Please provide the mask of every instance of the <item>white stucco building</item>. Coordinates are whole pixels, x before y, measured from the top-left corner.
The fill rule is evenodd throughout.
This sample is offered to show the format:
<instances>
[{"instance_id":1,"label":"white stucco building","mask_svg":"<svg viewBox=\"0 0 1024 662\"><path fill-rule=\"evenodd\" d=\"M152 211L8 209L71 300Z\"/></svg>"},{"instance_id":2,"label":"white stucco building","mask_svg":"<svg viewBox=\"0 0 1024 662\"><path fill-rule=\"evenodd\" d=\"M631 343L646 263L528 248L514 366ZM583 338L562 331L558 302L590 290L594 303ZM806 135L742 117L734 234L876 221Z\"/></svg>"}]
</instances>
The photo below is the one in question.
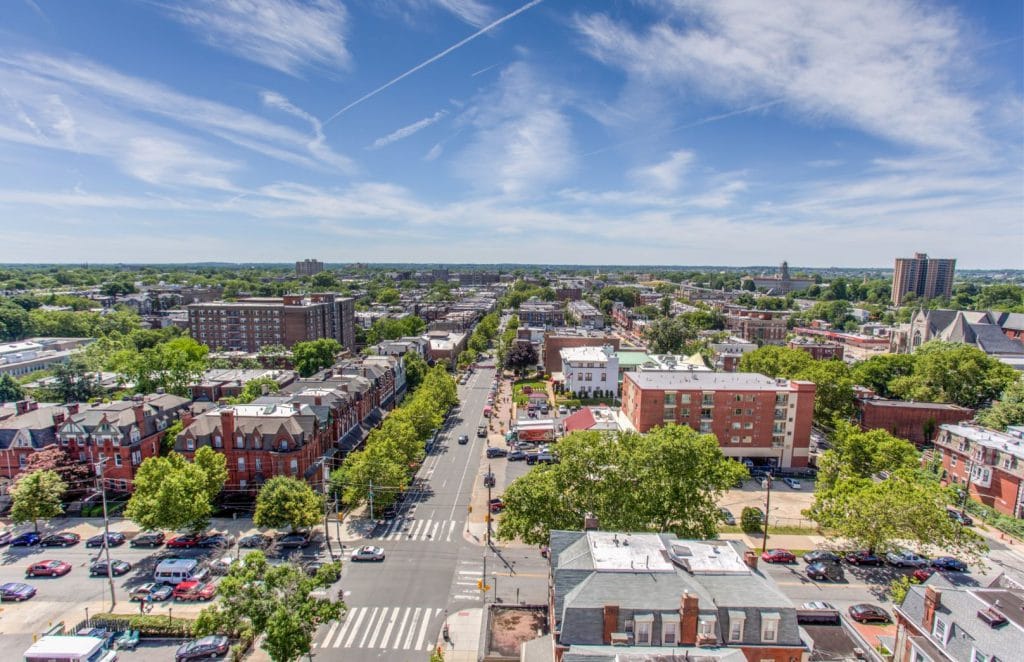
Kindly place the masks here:
<instances>
[{"instance_id":1,"label":"white stucco building","mask_svg":"<svg viewBox=\"0 0 1024 662\"><path fill-rule=\"evenodd\" d=\"M613 346L607 345L602 347L587 346L561 349L560 353L562 362L562 372L566 390L573 391L582 397L586 397L608 393L618 394L618 359Z\"/></svg>"}]
</instances>

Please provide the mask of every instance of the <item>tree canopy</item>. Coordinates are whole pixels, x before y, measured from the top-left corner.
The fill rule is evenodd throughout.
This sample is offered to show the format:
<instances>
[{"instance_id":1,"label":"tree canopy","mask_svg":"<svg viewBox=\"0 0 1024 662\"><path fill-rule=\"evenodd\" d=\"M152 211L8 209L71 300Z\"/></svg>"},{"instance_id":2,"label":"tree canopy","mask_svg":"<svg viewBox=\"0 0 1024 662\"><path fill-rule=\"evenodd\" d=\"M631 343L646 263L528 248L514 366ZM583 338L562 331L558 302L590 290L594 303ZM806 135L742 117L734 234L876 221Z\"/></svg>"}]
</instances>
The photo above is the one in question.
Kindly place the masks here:
<instances>
[{"instance_id":1,"label":"tree canopy","mask_svg":"<svg viewBox=\"0 0 1024 662\"><path fill-rule=\"evenodd\" d=\"M40 471L54 471L65 484L68 496L79 495L95 487L92 467L88 464L71 457L63 448L55 444L43 448L28 456L23 471L29 473Z\"/></svg>"},{"instance_id":2,"label":"tree canopy","mask_svg":"<svg viewBox=\"0 0 1024 662\"><path fill-rule=\"evenodd\" d=\"M417 316L410 315L400 318L383 317L374 321L367 333L367 344L375 345L384 340L396 339L407 336L419 336L425 331L427 326L425 321Z\"/></svg>"},{"instance_id":3,"label":"tree canopy","mask_svg":"<svg viewBox=\"0 0 1024 662\"><path fill-rule=\"evenodd\" d=\"M849 417L854 411L853 381L849 368L843 361L837 360L822 361L813 359L806 351L793 348L766 345L743 355L738 368L745 372L756 372L771 377L778 377L815 382L816 388L814 411L814 420L829 426L835 418Z\"/></svg>"},{"instance_id":4,"label":"tree canopy","mask_svg":"<svg viewBox=\"0 0 1024 662\"><path fill-rule=\"evenodd\" d=\"M275 476L261 486L257 498L253 521L256 526L267 528L278 528L287 525L293 531L310 528L318 523L323 514L323 497L315 493L307 482L294 478L283 476Z\"/></svg>"},{"instance_id":5,"label":"tree canopy","mask_svg":"<svg viewBox=\"0 0 1024 662\"><path fill-rule=\"evenodd\" d=\"M62 498L66 490L67 486L55 470L37 470L18 477L11 491L13 504L9 515L14 523L33 522L35 531L39 530L38 520L55 517L62 514Z\"/></svg>"},{"instance_id":6,"label":"tree canopy","mask_svg":"<svg viewBox=\"0 0 1024 662\"><path fill-rule=\"evenodd\" d=\"M15 379L9 374L0 375L0 403L16 401L23 399L24 395L24 391Z\"/></svg>"},{"instance_id":7,"label":"tree canopy","mask_svg":"<svg viewBox=\"0 0 1024 662\"><path fill-rule=\"evenodd\" d=\"M985 426L999 430L1005 430L1008 426L1024 424L1024 379L1017 379L1004 390L999 401L994 403L991 407L978 412L977 419Z\"/></svg>"},{"instance_id":8,"label":"tree canopy","mask_svg":"<svg viewBox=\"0 0 1024 662\"><path fill-rule=\"evenodd\" d=\"M977 408L997 399L1005 389L1019 379L1018 373L1011 367L989 356L980 349L967 344L930 341L914 351L914 365L911 374L894 378L887 385L892 394L902 399L930 402L947 402L973 408Z\"/></svg>"},{"instance_id":9,"label":"tree canopy","mask_svg":"<svg viewBox=\"0 0 1024 662\"><path fill-rule=\"evenodd\" d=\"M708 538L716 535L719 512L715 500L748 472L742 465L724 457L714 436L700 434L686 426L668 425L645 434L585 432L572 433L559 442L559 463L537 467L511 484L503 496L505 508L498 530L498 537L536 544L546 542L552 529L576 530L582 527L586 514L594 514L604 529L634 531L672 531L681 537Z\"/></svg>"},{"instance_id":10,"label":"tree canopy","mask_svg":"<svg viewBox=\"0 0 1024 662\"><path fill-rule=\"evenodd\" d=\"M301 376L308 377L320 370L333 365L336 358L343 348L338 341L331 338L322 338L317 340L295 343L292 347L292 357L295 368Z\"/></svg>"},{"instance_id":11,"label":"tree canopy","mask_svg":"<svg viewBox=\"0 0 1024 662\"><path fill-rule=\"evenodd\" d=\"M189 462L180 454L172 452L165 457L149 457L141 463L135 478L135 489L125 509L125 515L144 529L200 530L208 524L212 511L212 501L222 489L227 476L225 456L204 445L195 452L194 462Z\"/></svg>"}]
</instances>

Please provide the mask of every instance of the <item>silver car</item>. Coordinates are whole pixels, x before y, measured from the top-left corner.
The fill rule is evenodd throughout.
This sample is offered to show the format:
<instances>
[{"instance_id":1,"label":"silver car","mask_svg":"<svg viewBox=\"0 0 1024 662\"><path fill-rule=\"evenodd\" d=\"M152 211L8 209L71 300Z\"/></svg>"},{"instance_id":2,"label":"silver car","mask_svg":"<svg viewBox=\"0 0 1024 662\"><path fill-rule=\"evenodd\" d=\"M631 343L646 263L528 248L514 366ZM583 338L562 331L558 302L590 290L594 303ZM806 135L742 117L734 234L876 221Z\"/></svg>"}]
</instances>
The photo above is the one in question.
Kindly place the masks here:
<instances>
[{"instance_id":1,"label":"silver car","mask_svg":"<svg viewBox=\"0 0 1024 662\"><path fill-rule=\"evenodd\" d=\"M358 549L352 554L351 559L353 562L362 561L371 561L380 562L384 561L385 557L384 551L379 547L371 546L367 545Z\"/></svg>"}]
</instances>

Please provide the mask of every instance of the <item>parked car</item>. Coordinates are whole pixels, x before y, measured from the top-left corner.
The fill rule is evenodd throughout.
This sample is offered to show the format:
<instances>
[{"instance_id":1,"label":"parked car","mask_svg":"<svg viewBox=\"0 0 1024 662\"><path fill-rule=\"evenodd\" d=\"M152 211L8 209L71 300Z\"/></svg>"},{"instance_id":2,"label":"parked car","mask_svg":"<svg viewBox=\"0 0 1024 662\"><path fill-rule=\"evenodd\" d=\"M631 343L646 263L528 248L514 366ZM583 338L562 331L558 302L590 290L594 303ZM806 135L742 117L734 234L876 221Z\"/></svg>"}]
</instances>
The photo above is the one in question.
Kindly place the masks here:
<instances>
[{"instance_id":1,"label":"parked car","mask_svg":"<svg viewBox=\"0 0 1024 662\"><path fill-rule=\"evenodd\" d=\"M552 453L546 452L542 452L537 455L537 462L543 464L556 464L560 462L557 455Z\"/></svg>"},{"instance_id":2,"label":"parked car","mask_svg":"<svg viewBox=\"0 0 1024 662\"><path fill-rule=\"evenodd\" d=\"M837 563L822 561L817 561L809 564L806 569L806 574L810 579L819 580L842 581L844 578L844 573L842 567Z\"/></svg>"},{"instance_id":3,"label":"parked car","mask_svg":"<svg viewBox=\"0 0 1024 662\"><path fill-rule=\"evenodd\" d=\"M231 554L227 554L219 558L213 560L209 562L209 567L211 574L220 576L227 575L233 565L241 562L239 558Z\"/></svg>"},{"instance_id":4,"label":"parked car","mask_svg":"<svg viewBox=\"0 0 1024 662\"><path fill-rule=\"evenodd\" d=\"M130 591L129 596L130 600L135 601L151 600L152 601L164 601L171 597L173 590L171 586L160 583L146 583Z\"/></svg>"},{"instance_id":5,"label":"parked car","mask_svg":"<svg viewBox=\"0 0 1024 662\"><path fill-rule=\"evenodd\" d=\"M123 533L117 532L111 532L105 535L101 534L90 537L86 542L86 547L103 547L104 537L106 537L107 545L109 547L114 547L122 545L126 541L126 537Z\"/></svg>"},{"instance_id":6,"label":"parked car","mask_svg":"<svg viewBox=\"0 0 1024 662\"><path fill-rule=\"evenodd\" d=\"M385 558L385 554L382 548L368 545L358 549L351 555L351 561L355 562L362 561L367 561L382 562Z\"/></svg>"},{"instance_id":7,"label":"parked car","mask_svg":"<svg viewBox=\"0 0 1024 662\"><path fill-rule=\"evenodd\" d=\"M808 563L826 562L829 563L838 563L842 560L839 555L827 550L815 550L805 553L803 556L804 561Z\"/></svg>"},{"instance_id":8,"label":"parked car","mask_svg":"<svg viewBox=\"0 0 1024 662\"><path fill-rule=\"evenodd\" d=\"M469 443L469 439L468 435L464 434L458 437L458 444L461 445L465 445ZM486 435L486 431L484 435L485 437Z\"/></svg>"},{"instance_id":9,"label":"parked car","mask_svg":"<svg viewBox=\"0 0 1024 662\"><path fill-rule=\"evenodd\" d=\"M973 526L974 524L973 519L964 512L953 510L947 510L947 515L951 520L956 521L962 525L967 526Z\"/></svg>"},{"instance_id":10,"label":"parked car","mask_svg":"<svg viewBox=\"0 0 1024 662\"><path fill-rule=\"evenodd\" d=\"M499 447L489 447L486 452L486 458L492 458L505 457L509 454L507 450Z\"/></svg>"},{"instance_id":11,"label":"parked car","mask_svg":"<svg viewBox=\"0 0 1024 662\"><path fill-rule=\"evenodd\" d=\"M915 553L905 550L898 552L890 552L885 555L886 561L891 565L898 567L921 567L929 564L928 559Z\"/></svg>"},{"instance_id":12,"label":"parked car","mask_svg":"<svg viewBox=\"0 0 1024 662\"><path fill-rule=\"evenodd\" d=\"M30 565L26 571L26 576L30 577L45 576L53 577L62 576L71 571L72 565L66 562L58 560L45 560Z\"/></svg>"},{"instance_id":13,"label":"parked car","mask_svg":"<svg viewBox=\"0 0 1024 662\"><path fill-rule=\"evenodd\" d=\"M525 453L525 460L528 465L533 465L537 464L539 455L538 453Z\"/></svg>"},{"instance_id":14,"label":"parked car","mask_svg":"<svg viewBox=\"0 0 1024 662\"><path fill-rule=\"evenodd\" d=\"M4 602L11 601L18 602L29 599L36 595L36 588L28 584L17 582L11 582L0 585L0 601Z\"/></svg>"},{"instance_id":15,"label":"parked car","mask_svg":"<svg viewBox=\"0 0 1024 662\"><path fill-rule=\"evenodd\" d=\"M968 567L966 563L954 557L946 556L941 556L932 560L930 565L936 569L957 572L968 572Z\"/></svg>"},{"instance_id":16,"label":"parked car","mask_svg":"<svg viewBox=\"0 0 1024 662\"><path fill-rule=\"evenodd\" d=\"M0 546L8 545L13 539L13 533L9 530L0 531Z\"/></svg>"},{"instance_id":17,"label":"parked car","mask_svg":"<svg viewBox=\"0 0 1024 662\"><path fill-rule=\"evenodd\" d=\"M504 508L504 504L502 498L492 498L489 502L489 509L491 513L500 513Z\"/></svg>"},{"instance_id":18,"label":"parked car","mask_svg":"<svg viewBox=\"0 0 1024 662\"><path fill-rule=\"evenodd\" d=\"M196 547L201 539L201 536L197 534L184 534L175 537L167 541L166 546L169 548L191 548Z\"/></svg>"},{"instance_id":19,"label":"parked car","mask_svg":"<svg viewBox=\"0 0 1024 662\"><path fill-rule=\"evenodd\" d=\"M520 441L515 443L514 443L513 447L517 450L532 450L536 449L536 445L534 443L527 441Z\"/></svg>"},{"instance_id":20,"label":"parked car","mask_svg":"<svg viewBox=\"0 0 1024 662\"><path fill-rule=\"evenodd\" d=\"M125 574L132 569L132 564L122 560L112 559L110 563L111 570L111 574L115 576L120 576ZM105 559L91 563L90 570L90 576L107 576L107 563Z\"/></svg>"},{"instance_id":21,"label":"parked car","mask_svg":"<svg viewBox=\"0 0 1024 662\"><path fill-rule=\"evenodd\" d=\"M165 540L165 533L158 531L146 531L141 533L129 542L131 547L158 547L164 544Z\"/></svg>"},{"instance_id":22,"label":"parked car","mask_svg":"<svg viewBox=\"0 0 1024 662\"><path fill-rule=\"evenodd\" d=\"M725 524L731 526L737 524L734 515L726 508L722 507L719 510L719 519Z\"/></svg>"},{"instance_id":23,"label":"parked car","mask_svg":"<svg viewBox=\"0 0 1024 662\"><path fill-rule=\"evenodd\" d=\"M796 479L792 478L783 478L783 482L793 490L802 490L802 485L800 481Z\"/></svg>"},{"instance_id":24,"label":"parked car","mask_svg":"<svg viewBox=\"0 0 1024 662\"><path fill-rule=\"evenodd\" d=\"M935 567L922 567L914 570L912 574L912 578L923 583L937 571Z\"/></svg>"},{"instance_id":25,"label":"parked car","mask_svg":"<svg viewBox=\"0 0 1024 662\"><path fill-rule=\"evenodd\" d=\"M281 536L277 541L277 546L281 548L294 549L307 547L310 543L311 539L309 533L293 533Z\"/></svg>"},{"instance_id":26,"label":"parked car","mask_svg":"<svg viewBox=\"0 0 1024 662\"><path fill-rule=\"evenodd\" d=\"M483 481L484 487L492 488L496 486L496 480L495 476L492 472L488 472L488 473L484 475L484 479Z\"/></svg>"},{"instance_id":27,"label":"parked car","mask_svg":"<svg viewBox=\"0 0 1024 662\"><path fill-rule=\"evenodd\" d=\"M883 564L884 562L882 558L865 550L859 550L861 551L852 552L846 555L845 560L849 563L855 565L868 565L879 566Z\"/></svg>"},{"instance_id":28,"label":"parked car","mask_svg":"<svg viewBox=\"0 0 1024 662\"><path fill-rule=\"evenodd\" d=\"M72 546L80 542L81 536L75 533L67 532L52 534L43 537L39 542L40 545L46 547L67 547Z\"/></svg>"},{"instance_id":29,"label":"parked car","mask_svg":"<svg viewBox=\"0 0 1024 662\"><path fill-rule=\"evenodd\" d=\"M183 662L226 655L230 647L230 642L226 636L218 635L213 635L194 640L186 643L179 646L175 654L175 658L176 662Z\"/></svg>"},{"instance_id":30,"label":"parked car","mask_svg":"<svg viewBox=\"0 0 1024 662\"><path fill-rule=\"evenodd\" d=\"M33 546L40 543L41 537L38 533L32 532L28 532L19 535L12 539L10 543L9 543L11 547L20 546Z\"/></svg>"},{"instance_id":31,"label":"parked car","mask_svg":"<svg viewBox=\"0 0 1024 662\"><path fill-rule=\"evenodd\" d=\"M762 553L762 560L769 563L792 563L796 562L796 558L794 554L784 549L771 549Z\"/></svg>"},{"instance_id":32,"label":"parked car","mask_svg":"<svg viewBox=\"0 0 1024 662\"><path fill-rule=\"evenodd\" d=\"M563 405L558 407L558 414L562 416L564 416L568 414L568 410L566 406Z\"/></svg>"},{"instance_id":33,"label":"parked car","mask_svg":"<svg viewBox=\"0 0 1024 662\"><path fill-rule=\"evenodd\" d=\"M175 600L190 601L207 601L213 598L216 593L216 585L211 582L202 582L190 580L178 584L173 590L172 595Z\"/></svg>"},{"instance_id":34,"label":"parked car","mask_svg":"<svg viewBox=\"0 0 1024 662\"><path fill-rule=\"evenodd\" d=\"M514 461L522 461L527 459L527 455L524 451L518 450L513 450L507 454L506 459L511 462Z\"/></svg>"},{"instance_id":35,"label":"parked car","mask_svg":"<svg viewBox=\"0 0 1024 662\"><path fill-rule=\"evenodd\" d=\"M869 622L889 622L890 618L888 614L885 610L878 606L866 603L861 603L850 606L848 610L850 617L857 621L862 623Z\"/></svg>"},{"instance_id":36,"label":"parked car","mask_svg":"<svg viewBox=\"0 0 1024 662\"><path fill-rule=\"evenodd\" d=\"M198 541L197 546L203 548L228 547L234 544L234 537L229 534L217 533L205 535Z\"/></svg>"},{"instance_id":37,"label":"parked car","mask_svg":"<svg viewBox=\"0 0 1024 662\"><path fill-rule=\"evenodd\" d=\"M262 549L268 547L274 541L270 536L263 534L257 533L245 536L239 539L239 547L244 548Z\"/></svg>"},{"instance_id":38,"label":"parked car","mask_svg":"<svg viewBox=\"0 0 1024 662\"><path fill-rule=\"evenodd\" d=\"M480 425L477 429L476 436L479 438L487 438L487 429L486 425ZM467 441L468 443L468 436Z\"/></svg>"}]
</instances>

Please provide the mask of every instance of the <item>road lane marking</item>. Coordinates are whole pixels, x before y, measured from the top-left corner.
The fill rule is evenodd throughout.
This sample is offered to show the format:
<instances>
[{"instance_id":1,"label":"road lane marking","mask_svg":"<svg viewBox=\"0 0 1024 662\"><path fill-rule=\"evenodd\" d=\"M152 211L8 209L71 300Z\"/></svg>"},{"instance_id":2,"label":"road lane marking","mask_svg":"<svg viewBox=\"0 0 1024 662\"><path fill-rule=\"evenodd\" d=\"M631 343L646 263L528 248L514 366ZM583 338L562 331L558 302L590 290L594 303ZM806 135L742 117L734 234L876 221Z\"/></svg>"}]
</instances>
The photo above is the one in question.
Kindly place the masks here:
<instances>
[{"instance_id":1,"label":"road lane marking","mask_svg":"<svg viewBox=\"0 0 1024 662\"><path fill-rule=\"evenodd\" d=\"M345 636L355 620L358 613L361 612L361 608L355 607L349 611L348 615L342 627L339 631L332 647L337 648L341 646Z\"/></svg>"},{"instance_id":2,"label":"road lane marking","mask_svg":"<svg viewBox=\"0 0 1024 662\"><path fill-rule=\"evenodd\" d=\"M404 644L401 648L409 650L419 618L420 618L421 608L416 608L414 614L412 622L406 636ZM396 648L398 647L396 641Z\"/></svg>"},{"instance_id":3,"label":"road lane marking","mask_svg":"<svg viewBox=\"0 0 1024 662\"><path fill-rule=\"evenodd\" d=\"M368 621L362 638L360 639L359 648L363 647L371 633L371 627L375 621L379 608L374 607L372 612Z\"/></svg>"},{"instance_id":4,"label":"road lane marking","mask_svg":"<svg viewBox=\"0 0 1024 662\"><path fill-rule=\"evenodd\" d=\"M392 608L385 607L378 622L368 643L367 648L374 648L378 637L385 622L388 621L388 613ZM394 608L395 612L397 612L398 608Z\"/></svg>"},{"instance_id":5,"label":"road lane marking","mask_svg":"<svg viewBox=\"0 0 1024 662\"><path fill-rule=\"evenodd\" d=\"M402 620L397 629L393 643L391 646L389 646L382 644L382 648L399 648L403 633L409 618L412 613L412 608L406 608L403 612Z\"/></svg>"},{"instance_id":6,"label":"road lane marking","mask_svg":"<svg viewBox=\"0 0 1024 662\"><path fill-rule=\"evenodd\" d=\"M477 600L480 599L476 596L458 595L452 596L454 600Z\"/></svg>"},{"instance_id":7,"label":"road lane marking","mask_svg":"<svg viewBox=\"0 0 1024 662\"><path fill-rule=\"evenodd\" d=\"M354 624L349 635L345 641L344 646L345 648L349 648L359 632L359 626L369 609L362 608L358 617L358 618Z\"/></svg>"},{"instance_id":8,"label":"road lane marking","mask_svg":"<svg viewBox=\"0 0 1024 662\"><path fill-rule=\"evenodd\" d=\"M317 646L325 649L328 645L333 636L336 629L337 629L341 622L342 621L338 620L332 623L322 642Z\"/></svg>"},{"instance_id":9,"label":"road lane marking","mask_svg":"<svg viewBox=\"0 0 1024 662\"><path fill-rule=\"evenodd\" d=\"M450 521L448 532L446 538L446 542L451 542L452 536L456 523L455 521Z\"/></svg>"},{"instance_id":10,"label":"road lane marking","mask_svg":"<svg viewBox=\"0 0 1024 662\"><path fill-rule=\"evenodd\" d=\"M437 521L434 526L431 532L428 536L428 538L435 539L437 538L438 531L442 524L442 521Z\"/></svg>"},{"instance_id":11,"label":"road lane marking","mask_svg":"<svg viewBox=\"0 0 1024 662\"><path fill-rule=\"evenodd\" d=\"M431 609L427 608L425 611L424 618L422 622L420 630L413 647L414 650L419 650L423 647L423 643L428 625L431 618Z\"/></svg>"},{"instance_id":12,"label":"road lane marking","mask_svg":"<svg viewBox=\"0 0 1024 662\"><path fill-rule=\"evenodd\" d=\"M380 644L380 648L387 648L387 643L390 639L391 633L398 620L398 616L404 610L400 607L396 607L395 613L392 617L386 629Z\"/></svg>"}]
</instances>

